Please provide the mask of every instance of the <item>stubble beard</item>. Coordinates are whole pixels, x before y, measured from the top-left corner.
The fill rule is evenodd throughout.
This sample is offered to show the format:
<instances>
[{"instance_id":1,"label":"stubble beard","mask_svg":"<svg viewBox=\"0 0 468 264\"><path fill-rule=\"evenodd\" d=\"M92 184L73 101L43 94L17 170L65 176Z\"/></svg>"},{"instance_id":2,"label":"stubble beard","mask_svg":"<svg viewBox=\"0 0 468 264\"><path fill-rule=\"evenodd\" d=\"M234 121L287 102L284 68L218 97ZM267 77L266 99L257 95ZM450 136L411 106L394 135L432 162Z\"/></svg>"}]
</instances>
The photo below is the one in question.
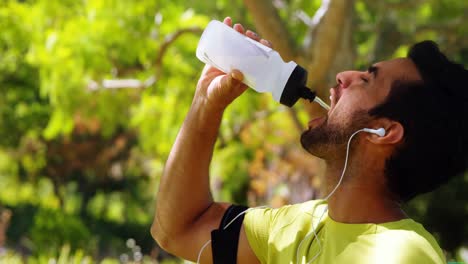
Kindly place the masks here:
<instances>
[{"instance_id":1,"label":"stubble beard","mask_svg":"<svg viewBox=\"0 0 468 264\"><path fill-rule=\"evenodd\" d=\"M327 162L332 160L337 161L343 159L345 155L347 142L352 134L358 130L367 127L371 119L367 111L360 110L352 114L350 119L335 123L330 123L328 117L318 126L310 129L303 132L300 139L302 147L311 154L325 160Z\"/></svg>"}]
</instances>

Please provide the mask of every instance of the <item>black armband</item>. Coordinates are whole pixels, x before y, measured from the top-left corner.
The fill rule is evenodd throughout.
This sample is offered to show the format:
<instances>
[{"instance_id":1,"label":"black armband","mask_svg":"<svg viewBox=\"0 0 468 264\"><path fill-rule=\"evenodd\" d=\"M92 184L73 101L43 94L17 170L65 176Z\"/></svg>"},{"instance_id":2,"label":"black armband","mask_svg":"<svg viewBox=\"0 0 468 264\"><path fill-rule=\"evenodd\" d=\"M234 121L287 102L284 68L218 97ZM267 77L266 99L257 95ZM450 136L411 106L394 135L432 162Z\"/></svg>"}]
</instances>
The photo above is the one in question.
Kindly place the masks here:
<instances>
[{"instance_id":1,"label":"black armband","mask_svg":"<svg viewBox=\"0 0 468 264\"><path fill-rule=\"evenodd\" d=\"M245 214L243 214L238 217L237 216L249 208L245 206L231 205L226 211L221 221L219 229L211 231L211 240L213 263L216 264L237 264L237 255L240 232L243 221ZM224 228L235 218L237 219L229 225L225 230Z\"/></svg>"}]
</instances>

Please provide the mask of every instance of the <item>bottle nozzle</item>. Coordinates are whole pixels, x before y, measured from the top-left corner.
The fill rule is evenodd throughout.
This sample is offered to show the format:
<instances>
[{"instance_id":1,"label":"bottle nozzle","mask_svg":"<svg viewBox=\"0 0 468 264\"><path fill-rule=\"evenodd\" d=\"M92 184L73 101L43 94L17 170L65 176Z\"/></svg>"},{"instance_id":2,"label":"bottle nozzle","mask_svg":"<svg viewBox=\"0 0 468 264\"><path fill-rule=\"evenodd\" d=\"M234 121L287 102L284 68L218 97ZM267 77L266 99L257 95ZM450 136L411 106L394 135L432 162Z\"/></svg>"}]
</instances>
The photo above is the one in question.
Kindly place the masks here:
<instances>
[{"instance_id":1,"label":"bottle nozzle","mask_svg":"<svg viewBox=\"0 0 468 264\"><path fill-rule=\"evenodd\" d=\"M311 91L308 87L304 86L303 86L301 90L301 97L310 101L311 102L315 102L328 111L329 109L330 111L330 106L326 104L323 100L318 97L315 92Z\"/></svg>"},{"instance_id":2,"label":"bottle nozzle","mask_svg":"<svg viewBox=\"0 0 468 264\"><path fill-rule=\"evenodd\" d=\"M320 105L321 106L328 111L330 110L330 106L323 101L322 99L317 96L314 99L314 101Z\"/></svg>"},{"instance_id":3,"label":"bottle nozzle","mask_svg":"<svg viewBox=\"0 0 468 264\"><path fill-rule=\"evenodd\" d=\"M302 86L300 90L300 97L308 100L312 102L316 97L316 93L311 90L307 87L306 86Z\"/></svg>"},{"instance_id":4,"label":"bottle nozzle","mask_svg":"<svg viewBox=\"0 0 468 264\"><path fill-rule=\"evenodd\" d=\"M321 106L328 111L331 108L322 100L315 95L317 94L306 86L307 80L307 71L299 65L296 65L281 93L279 102L284 105L291 107L296 103L299 98L303 98L308 100L311 102L316 102Z\"/></svg>"}]
</instances>

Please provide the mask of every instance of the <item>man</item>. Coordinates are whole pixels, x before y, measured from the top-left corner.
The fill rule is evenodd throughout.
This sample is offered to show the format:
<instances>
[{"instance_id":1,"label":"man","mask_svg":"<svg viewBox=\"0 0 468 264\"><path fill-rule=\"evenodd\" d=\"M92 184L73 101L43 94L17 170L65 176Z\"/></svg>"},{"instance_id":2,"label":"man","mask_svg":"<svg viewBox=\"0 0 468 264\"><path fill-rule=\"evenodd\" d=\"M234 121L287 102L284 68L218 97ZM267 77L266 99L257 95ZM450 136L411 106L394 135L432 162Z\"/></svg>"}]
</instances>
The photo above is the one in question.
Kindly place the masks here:
<instances>
[{"instance_id":1,"label":"man","mask_svg":"<svg viewBox=\"0 0 468 264\"><path fill-rule=\"evenodd\" d=\"M241 82L242 74L235 70L227 75L212 67L205 67L198 83L192 105L169 156L161 182L152 234L161 247L178 256L203 263L249 263L445 263L444 255L434 239L421 225L408 218L399 205L422 193L431 191L451 178L464 172L467 168L468 134L467 115L468 73L462 66L449 62L433 42L422 42L412 47L408 57L375 63L366 71L348 71L339 73L336 78L337 84L331 91L331 109L325 117L309 122L310 128L301 135L301 143L308 152L325 160L327 164L326 178L328 191L336 190L328 200L317 200L275 209L251 209L245 213L243 208L213 201L209 189L209 165L224 109L247 88ZM262 40L253 32L247 30L246 35L266 45L268 41ZM364 128L374 129L384 133L356 132ZM350 154L346 156L347 144L353 135ZM233 28L244 34L242 26L237 24ZM231 26L231 18L226 18L224 22ZM344 173L344 164L347 159L348 165Z\"/></svg>"}]
</instances>

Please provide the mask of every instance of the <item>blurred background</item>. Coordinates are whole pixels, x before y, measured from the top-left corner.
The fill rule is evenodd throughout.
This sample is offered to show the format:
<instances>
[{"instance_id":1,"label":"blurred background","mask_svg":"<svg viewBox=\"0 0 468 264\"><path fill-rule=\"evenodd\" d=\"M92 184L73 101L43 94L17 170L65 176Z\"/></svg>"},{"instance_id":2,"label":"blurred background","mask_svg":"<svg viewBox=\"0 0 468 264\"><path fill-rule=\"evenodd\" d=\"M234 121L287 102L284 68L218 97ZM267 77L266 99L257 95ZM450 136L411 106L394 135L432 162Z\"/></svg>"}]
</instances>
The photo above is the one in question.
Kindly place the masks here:
<instances>
[{"instance_id":1,"label":"blurred background","mask_svg":"<svg viewBox=\"0 0 468 264\"><path fill-rule=\"evenodd\" d=\"M294 60L308 69L310 86L325 100L337 72L348 69L366 69L372 62L405 55L410 44L426 39L434 39L450 57L468 66L468 1L452 0L272 0L215 0L211 1L161 0L0 0L0 263L183 263L160 249L150 236L150 232L159 180L168 154L190 104L203 64L195 58L196 45L204 27L212 19L222 20L226 16L269 39L285 60ZM290 109L280 106L268 95L248 91L230 106L225 113L211 168L212 191L216 199L252 206L267 205L276 207L320 197L324 163L302 151L298 140L309 119L319 114L320 108L302 101ZM436 238L450 260L468 262L468 174L452 181L435 192L419 197L405 207L409 215L422 223Z\"/></svg>"}]
</instances>

